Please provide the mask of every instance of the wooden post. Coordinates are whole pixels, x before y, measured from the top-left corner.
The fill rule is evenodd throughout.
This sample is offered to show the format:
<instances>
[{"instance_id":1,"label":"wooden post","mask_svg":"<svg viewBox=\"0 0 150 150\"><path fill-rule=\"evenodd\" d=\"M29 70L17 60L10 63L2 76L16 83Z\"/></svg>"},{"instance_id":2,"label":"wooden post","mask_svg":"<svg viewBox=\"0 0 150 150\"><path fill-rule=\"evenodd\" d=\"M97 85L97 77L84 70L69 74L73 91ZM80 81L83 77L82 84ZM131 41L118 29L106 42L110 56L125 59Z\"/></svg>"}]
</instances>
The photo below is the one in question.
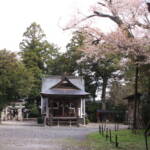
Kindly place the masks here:
<instances>
[{"instance_id":1,"label":"wooden post","mask_svg":"<svg viewBox=\"0 0 150 150\"><path fill-rule=\"evenodd\" d=\"M106 130L106 140L107 140L109 136L108 135L108 127Z\"/></svg>"},{"instance_id":2,"label":"wooden post","mask_svg":"<svg viewBox=\"0 0 150 150\"><path fill-rule=\"evenodd\" d=\"M119 145L118 141L118 137L116 133L115 138L115 145L117 149Z\"/></svg>"},{"instance_id":3,"label":"wooden post","mask_svg":"<svg viewBox=\"0 0 150 150\"><path fill-rule=\"evenodd\" d=\"M146 150L148 150L148 144L147 139L147 135L145 133L145 138Z\"/></svg>"},{"instance_id":4,"label":"wooden post","mask_svg":"<svg viewBox=\"0 0 150 150\"><path fill-rule=\"evenodd\" d=\"M105 131L107 126L107 124L106 126L107 122L105 120Z\"/></svg>"},{"instance_id":5,"label":"wooden post","mask_svg":"<svg viewBox=\"0 0 150 150\"><path fill-rule=\"evenodd\" d=\"M104 131L103 122L102 125L102 136L104 136Z\"/></svg>"},{"instance_id":6,"label":"wooden post","mask_svg":"<svg viewBox=\"0 0 150 150\"><path fill-rule=\"evenodd\" d=\"M112 139L111 130L110 128L109 133L110 142L112 142Z\"/></svg>"},{"instance_id":7,"label":"wooden post","mask_svg":"<svg viewBox=\"0 0 150 150\"><path fill-rule=\"evenodd\" d=\"M101 134L101 126L99 124L99 134Z\"/></svg>"},{"instance_id":8,"label":"wooden post","mask_svg":"<svg viewBox=\"0 0 150 150\"><path fill-rule=\"evenodd\" d=\"M150 121L149 121L144 134L145 138L146 150L148 150L148 144L147 139L147 135L150 129Z\"/></svg>"}]
</instances>

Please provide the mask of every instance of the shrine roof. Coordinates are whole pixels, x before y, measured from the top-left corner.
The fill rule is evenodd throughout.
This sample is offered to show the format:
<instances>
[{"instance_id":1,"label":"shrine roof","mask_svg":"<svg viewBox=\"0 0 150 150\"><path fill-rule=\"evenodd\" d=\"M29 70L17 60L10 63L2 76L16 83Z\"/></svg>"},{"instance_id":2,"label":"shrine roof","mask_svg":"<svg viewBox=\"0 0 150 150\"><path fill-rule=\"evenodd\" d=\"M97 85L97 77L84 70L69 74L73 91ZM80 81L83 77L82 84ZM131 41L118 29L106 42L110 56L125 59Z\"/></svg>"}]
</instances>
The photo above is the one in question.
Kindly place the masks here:
<instances>
[{"instance_id":1,"label":"shrine roof","mask_svg":"<svg viewBox=\"0 0 150 150\"><path fill-rule=\"evenodd\" d=\"M85 93L84 86L84 81L82 77L66 76L50 76L46 78L43 78L42 82L42 86L41 93L43 95L68 95L85 96L90 94L86 92Z\"/></svg>"},{"instance_id":2,"label":"shrine roof","mask_svg":"<svg viewBox=\"0 0 150 150\"><path fill-rule=\"evenodd\" d=\"M90 94L82 90L70 89L50 89L44 92L41 92L42 95L65 95L72 96L70 95L77 96L85 96Z\"/></svg>"},{"instance_id":3,"label":"shrine roof","mask_svg":"<svg viewBox=\"0 0 150 150\"><path fill-rule=\"evenodd\" d=\"M125 100L134 100L135 96L135 94L131 94L133 95L130 95L126 97L122 98ZM142 95L141 93L137 93L137 97L139 100Z\"/></svg>"}]
</instances>

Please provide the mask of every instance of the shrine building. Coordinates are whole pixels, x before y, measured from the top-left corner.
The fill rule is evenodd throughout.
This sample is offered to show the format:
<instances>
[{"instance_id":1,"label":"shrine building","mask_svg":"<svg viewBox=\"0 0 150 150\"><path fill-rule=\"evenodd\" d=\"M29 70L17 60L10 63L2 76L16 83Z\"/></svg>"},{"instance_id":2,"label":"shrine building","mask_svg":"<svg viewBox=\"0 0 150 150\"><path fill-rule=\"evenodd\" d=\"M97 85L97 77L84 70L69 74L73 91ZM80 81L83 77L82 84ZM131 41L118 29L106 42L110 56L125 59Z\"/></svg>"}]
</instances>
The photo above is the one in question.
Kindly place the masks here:
<instances>
[{"instance_id":1,"label":"shrine building","mask_svg":"<svg viewBox=\"0 0 150 150\"><path fill-rule=\"evenodd\" d=\"M70 125L75 124L79 125L80 124L85 124L85 101L90 93L85 92L84 83L84 81L82 77L67 76L48 76L50 77L43 78L42 81L41 98L41 114L45 116L46 120L46 124L49 125L69 124Z\"/></svg>"}]
</instances>

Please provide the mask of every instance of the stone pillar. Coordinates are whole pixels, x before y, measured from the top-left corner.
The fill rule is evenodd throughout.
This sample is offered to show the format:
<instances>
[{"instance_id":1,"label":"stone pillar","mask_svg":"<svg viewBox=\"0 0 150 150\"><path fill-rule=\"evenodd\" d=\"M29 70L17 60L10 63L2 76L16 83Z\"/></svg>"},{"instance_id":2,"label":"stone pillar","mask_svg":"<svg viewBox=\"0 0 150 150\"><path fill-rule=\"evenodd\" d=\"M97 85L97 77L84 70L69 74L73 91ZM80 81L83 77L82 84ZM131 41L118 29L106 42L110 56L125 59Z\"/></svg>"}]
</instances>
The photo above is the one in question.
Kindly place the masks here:
<instances>
[{"instance_id":1,"label":"stone pillar","mask_svg":"<svg viewBox=\"0 0 150 150\"><path fill-rule=\"evenodd\" d=\"M82 104L83 106L82 102L83 102L81 98L80 100L80 107L81 109L80 114L80 118L82 118L82 117L83 112L82 114L83 110L82 106L83 108Z\"/></svg>"},{"instance_id":2,"label":"stone pillar","mask_svg":"<svg viewBox=\"0 0 150 150\"><path fill-rule=\"evenodd\" d=\"M6 106L5 111L5 120L8 120L8 108Z\"/></svg>"},{"instance_id":3,"label":"stone pillar","mask_svg":"<svg viewBox=\"0 0 150 150\"><path fill-rule=\"evenodd\" d=\"M1 121L4 121L5 119L5 110L3 109L1 113Z\"/></svg>"},{"instance_id":4,"label":"stone pillar","mask_svg":"<svg viewBox=\"0 0 150 150\"><path fill-rule=\"evenodd\" d=\"M18 119L19 121L23 121L23 119L22 108L21 106L18 110Z\"/></svg>"}]
</instances>

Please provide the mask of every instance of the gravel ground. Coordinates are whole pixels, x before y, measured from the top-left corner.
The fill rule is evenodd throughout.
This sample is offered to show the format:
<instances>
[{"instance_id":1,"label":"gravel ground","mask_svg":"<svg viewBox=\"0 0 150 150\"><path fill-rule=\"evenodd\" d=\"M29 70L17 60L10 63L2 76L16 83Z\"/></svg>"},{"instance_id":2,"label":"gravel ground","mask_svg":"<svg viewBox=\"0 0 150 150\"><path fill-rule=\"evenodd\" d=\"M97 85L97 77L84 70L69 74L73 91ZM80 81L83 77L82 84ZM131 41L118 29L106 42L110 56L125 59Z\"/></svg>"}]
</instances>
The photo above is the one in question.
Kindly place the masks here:
<instances>
[{"instance_id":1,"label":"gravel ground","mask_svg":"<svg viewBox=\"0 0 150 150\"><path fill-rule=\"evenodd\" d=\"M46 127L42 127L38 126L34 123L26 123L10 122L6 122L1 125L0 126L0 150L67 150L63 148L69 143L70 145L71 140L83 140L86 136L88 134L92 132L98 131L98 124L91 124L85 127ZM114 126L112 125L111 129ZM124 125L123 128L125 127Z\"/></svg>"}]
</instances>

